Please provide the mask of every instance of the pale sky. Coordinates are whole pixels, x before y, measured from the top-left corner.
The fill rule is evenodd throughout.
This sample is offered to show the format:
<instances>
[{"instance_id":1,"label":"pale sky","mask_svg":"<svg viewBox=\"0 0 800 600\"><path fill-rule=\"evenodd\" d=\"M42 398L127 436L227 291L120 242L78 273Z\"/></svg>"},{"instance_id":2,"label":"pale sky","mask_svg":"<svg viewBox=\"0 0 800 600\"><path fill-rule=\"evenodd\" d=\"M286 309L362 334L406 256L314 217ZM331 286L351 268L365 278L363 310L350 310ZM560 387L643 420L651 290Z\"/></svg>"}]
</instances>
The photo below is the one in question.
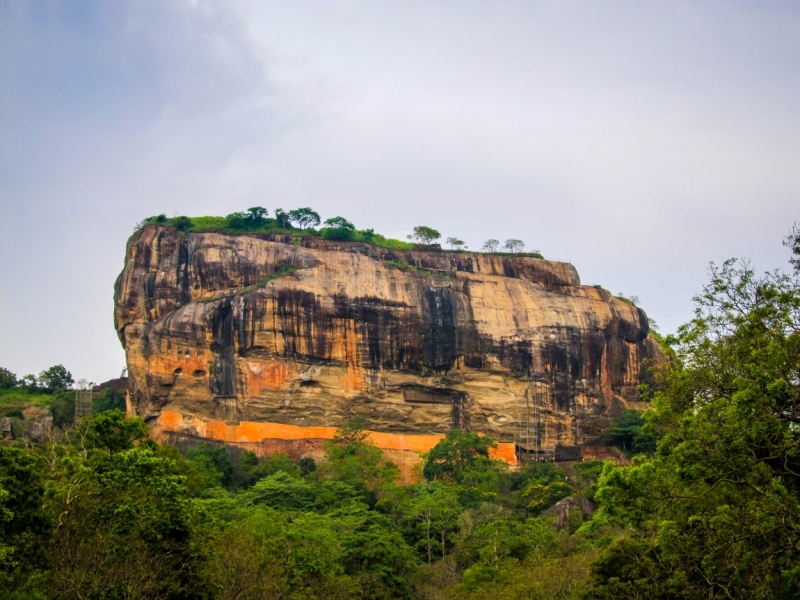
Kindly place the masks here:
<instances>
[{"instance_id":1,"label":"pale sky","mask_svg":"<svg viewBox=\"0 0 800 600\"><path fill-rule=\"evenodd\" d=\"M338 215L400 239L421 223L463 239L475 250L488 238L519 238L549 258L572 261L584 282L636 296L665 334L692 317L692 296L702 288L709 262L747 255L759 270L785 266L787 254L780 241L800 214L800 2L503 2L391 2L121 1L0 1L0 364L23 376L62 362L76 376L99 382L119 375L125 359L113 327L113 282L123 265L125 242L138 221L152 214L222 215L258 204L273 209L312 206L325 218Z\"/></svg>"}]
</instances>

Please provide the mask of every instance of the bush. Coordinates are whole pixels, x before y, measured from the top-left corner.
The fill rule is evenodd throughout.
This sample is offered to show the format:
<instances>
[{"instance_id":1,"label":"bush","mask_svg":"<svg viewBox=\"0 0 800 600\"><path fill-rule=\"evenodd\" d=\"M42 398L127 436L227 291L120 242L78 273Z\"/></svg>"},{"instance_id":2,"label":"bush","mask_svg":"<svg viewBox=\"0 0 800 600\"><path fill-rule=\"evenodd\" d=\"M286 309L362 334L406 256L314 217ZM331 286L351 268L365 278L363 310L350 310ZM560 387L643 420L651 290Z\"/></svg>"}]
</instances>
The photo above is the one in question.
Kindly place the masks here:
<instances>
[{"instance_id":1,"label":"bush","mask_svg":"<svg viewBox=\"0 0 800 600\"><path fill-rule=\"evenodd\" d=\"M355 233L352 229L340 228L322 228L320 231L323 239L335 241L352 241L355 237Z\"/></svg>"},{"instance_id":2,"label":"bush","mask_svg":"<svg viewBox=\"0 0 800 600\"><path fill-rule=\"evenodd\" d=\"M74 424L75 406L74 392L60 391L53 395L51 406L51 412L53 416L53 424L59 428L64 429Z\"/></svg>"},{"instance_id":3,"label":"bush","mask_svg":"<svg viewBox=\"0 0 800 600\"><path fill-rule=\"evenodd\" d=\"M414 243L406 242L392 238L387 238L380 234L374 234L371 239L371 242L377 246L392 250L412 250L416 247Z\"/></svg>"},{"instance_id":4,"label":"bush","mask_svg":"<svg viewBox=\"0 0 800 600\"><path fill-rule=\"evenodd\" d=\"M125 397L121 394L109 388L106 389L102 390L98 398L94 401L92 409L93 414L97 414L111 410L117 410L126 411L126 404Z\"/></svg>"},{"instance_id":5,"label":"bush","mask_svg":"<svg viewBox=\"0 0 800 600\"><path fill-rule=\"evenodd\" d=\"M171 220L171 223L178 231L183 232L190 230L192 227L192 221L189 217L185 216L178 216Z\"/></svg>"},{"instance_id":6,"label":"bush","mask_svg":"<svg viewBox=\"0 0 800 600\"><path fill-rule=\"evenodd\" d=\"M266 225L268 212L264 207L251 207L246 211L229 214L225 218L227 226L235 230L248 230L257 229Z\"/></svg>"},{"instance_id":7,"label":"bush","mask_svg":"<svg viewBox=\"0 0 800 600\"><path fill-rule=\"evenodd\" d=\"M613 420L612 426L605 430L601 436L604 443L615 446L627 453L632 454L651 453L655 450L656 440L654 435L641 431L646 422L642 414L634 409L629 409Z\"/></svg>"}]
</instances>

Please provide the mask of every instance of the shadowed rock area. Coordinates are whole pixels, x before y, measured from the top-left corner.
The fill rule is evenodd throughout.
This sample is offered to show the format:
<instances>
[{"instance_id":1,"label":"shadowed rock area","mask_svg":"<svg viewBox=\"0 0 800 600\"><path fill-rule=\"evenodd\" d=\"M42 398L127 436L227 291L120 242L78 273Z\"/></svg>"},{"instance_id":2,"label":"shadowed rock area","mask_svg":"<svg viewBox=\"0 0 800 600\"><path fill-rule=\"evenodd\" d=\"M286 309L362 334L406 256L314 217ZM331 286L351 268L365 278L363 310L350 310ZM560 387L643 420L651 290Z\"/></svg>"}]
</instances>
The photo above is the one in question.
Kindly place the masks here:
<instances>
[{"instance_id":1,"label":"shadowed rock area","mask_svg":"<svg viewBox=\"0 0 800 600\"><path fill-rule=\"evenodd\" d=\"M221 421L229 425L260 422L312 428L341 426L348 418L361 416L368 430L403 435L442 434L455 426L485 433L502 442L519 442L521 428L527 430L523 446L535 435L538 448L591 443L616 414L638 402L638 385L650 380L652 367L665 360L658 344L649 335L645 312L596 287L582 286L573 265L533 258L462 252L424 251L393 251L362 243L324 241L320 238L267 235L180 234L173 228L149 225L134 234L128 244L124 268L115 285L115 325L127 355L133 412L153 422L165 411L186 416L186 435L198 434L192 421Z\"/></svg>"}]
</instances>

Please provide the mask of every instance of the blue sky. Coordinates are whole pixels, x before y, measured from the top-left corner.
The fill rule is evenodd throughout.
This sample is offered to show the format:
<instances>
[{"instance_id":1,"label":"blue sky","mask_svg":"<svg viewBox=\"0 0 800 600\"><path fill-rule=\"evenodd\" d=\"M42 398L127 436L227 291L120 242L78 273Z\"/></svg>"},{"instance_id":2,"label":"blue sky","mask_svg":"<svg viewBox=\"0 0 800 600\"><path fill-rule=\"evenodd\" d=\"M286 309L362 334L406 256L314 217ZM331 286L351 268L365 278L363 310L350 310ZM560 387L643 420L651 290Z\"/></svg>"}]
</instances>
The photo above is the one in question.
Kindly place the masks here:
<instances>
[{"instance_id":1,"label":"blue sky","mask_svg":"<svg viewBox=\"0 0 800 600\"><path fill-rule=\"evenodd\" d=\"M125 359L112 325L113 282L122 266L125 242L138 220L153 214L225 214L257 204L269 209L313 206L325 217L340 215L385 234L403 238L418 223L432 226L477 248L488 238L519 238L548 257L573 261L584 282L639 296L644 309L668 332L692 316L691 296L701 289L709 262L747 255L760 270L783 266L787 256L780 244L800 209L800 4L761 2L287 2L205 1L25 2L0 0L0 364L22 375L61 362L77 376L100 381L119 374Z\"/></svg>"}]
</instances>

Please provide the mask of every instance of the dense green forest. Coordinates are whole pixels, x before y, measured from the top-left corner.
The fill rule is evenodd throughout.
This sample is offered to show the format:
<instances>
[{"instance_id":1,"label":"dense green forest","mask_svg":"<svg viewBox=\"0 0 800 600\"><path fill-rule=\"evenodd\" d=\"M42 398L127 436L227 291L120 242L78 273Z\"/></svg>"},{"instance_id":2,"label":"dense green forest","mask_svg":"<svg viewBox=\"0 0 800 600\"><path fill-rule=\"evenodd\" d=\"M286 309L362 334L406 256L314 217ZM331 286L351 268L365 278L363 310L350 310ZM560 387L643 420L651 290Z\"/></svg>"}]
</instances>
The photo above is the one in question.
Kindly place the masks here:
<instances>
[{"instance_id":1,"label":"dense green forest","mask_svg":"<svg viewBox=\"0 0 800 600\"><path fill-rule=\"evenodd\" d=\"M653 403L643 418L624 414L605 436L634 456L631 467L590 461L573 464L529 463L515 472L489 458L490 438L453 430L426 457L418 484L398 485L397 468L372 446L356 420L340 430L320 463L277 455L265 460L203 444L183 453L148 439L146 423L112 408L86 418L57 437L36 443L14 438L0 445L0 593L5 598L209 598L232 599L350 598L489 599L703 599L732 598L775 599L800 597L800 433L800 230L795 229L785 242L791 251L791 272L757 275L746 262L734 261L711 267L710 280L696 300L696 317L669 338L673 359L657 375L658 385L644 391Z\"/></svg>"}]
</instances>

